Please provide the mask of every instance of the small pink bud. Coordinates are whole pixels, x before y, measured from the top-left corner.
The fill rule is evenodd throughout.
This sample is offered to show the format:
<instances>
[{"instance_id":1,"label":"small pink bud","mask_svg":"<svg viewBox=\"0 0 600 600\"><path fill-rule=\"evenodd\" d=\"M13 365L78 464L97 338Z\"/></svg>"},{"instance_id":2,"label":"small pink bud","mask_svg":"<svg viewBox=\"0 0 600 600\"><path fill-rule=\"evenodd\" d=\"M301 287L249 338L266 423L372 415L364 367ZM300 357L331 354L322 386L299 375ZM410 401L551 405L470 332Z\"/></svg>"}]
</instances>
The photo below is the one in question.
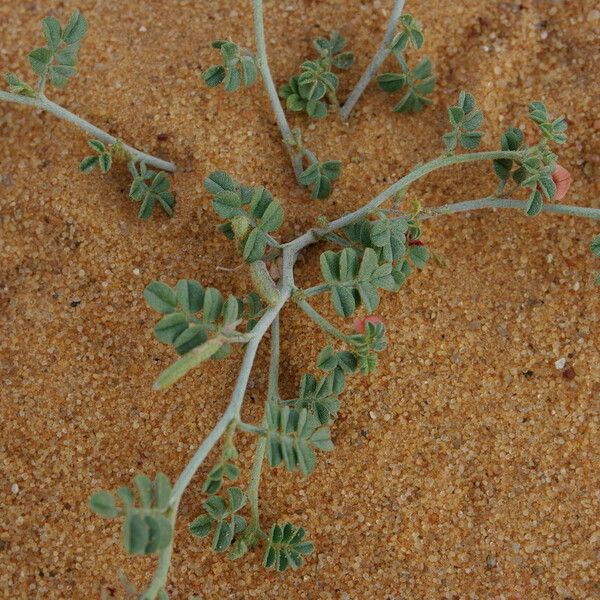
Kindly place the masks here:
<instances>
[{"instance_id":1,"label":"small pink bud","mask_svg":"<svg viewBox=\"0 0 600 600\"><path fill-rule=\"evenodd\" d=\"M565 168L558 164L552 174L552 178L557 188L555 200L562 200L567 194L570 187L572 178L570 172Z\"/></svg>"},{"instance_id":2,"label":"small pink bud","mask_svg":"<svg viewBox=\"0 0 600 600\"><path fill-rule=\"evenodd\" d=\"M367 322L375 324L384 324L384 321L380 317L374 316L369 316L365 318L355 317L353 324L355 332L360 334L364 334L366 330L366 324Z\"/></svg>"}]
</instances>

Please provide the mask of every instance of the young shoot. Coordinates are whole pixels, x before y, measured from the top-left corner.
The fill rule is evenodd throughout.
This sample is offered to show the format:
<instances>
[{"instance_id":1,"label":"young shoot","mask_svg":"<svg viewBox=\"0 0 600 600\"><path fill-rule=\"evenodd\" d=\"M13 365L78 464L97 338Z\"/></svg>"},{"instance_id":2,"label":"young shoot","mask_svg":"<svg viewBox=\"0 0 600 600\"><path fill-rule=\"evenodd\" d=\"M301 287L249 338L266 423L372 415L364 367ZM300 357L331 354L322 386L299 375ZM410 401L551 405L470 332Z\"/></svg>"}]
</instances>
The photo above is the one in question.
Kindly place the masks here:
<instances>
[{"instance_id":1,"label":"young shoot","mask_svg":"<svg viewBox=\"0 0 600 600\"><path fill-rule=\"evenodd\" d=\"M160 193L135 197L131 195L132 199L142 201L139 217L145 219L151 215L154 204L158 201L165 212L170 216L173 212L174 198L168 190L170 185L164 172L175 172L175 164L140 151L128 145L48 99L46 95L47 85L61 89L77 74L76 66L81 43L88 30L88 21L79 10L75 10L64 28L55 17L47 17L42 20L42 28L46 45L32 50L28 56L30 65L34 73L38 77L36 85L27 83L14 73L5 73L4 78L8 86L8 92L0 90L0 101L25 105L47 111L77 126L93 137L89 142L94 154L83 159L80 166L82 172L89 173L97 166L102 173L106 173L112 168L114 161L121 160L129 164L130 171L152 167L160 169Z\"/></svg>"}]
</instances>

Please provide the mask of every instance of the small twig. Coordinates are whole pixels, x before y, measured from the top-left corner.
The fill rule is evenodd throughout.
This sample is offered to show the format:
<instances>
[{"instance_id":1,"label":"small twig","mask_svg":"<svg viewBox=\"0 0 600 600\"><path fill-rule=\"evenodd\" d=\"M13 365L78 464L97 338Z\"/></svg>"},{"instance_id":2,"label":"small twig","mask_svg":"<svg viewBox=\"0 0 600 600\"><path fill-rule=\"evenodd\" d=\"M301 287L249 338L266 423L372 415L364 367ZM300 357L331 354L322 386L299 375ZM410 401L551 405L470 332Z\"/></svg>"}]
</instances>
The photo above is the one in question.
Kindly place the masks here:
<instances>
[{"instance_id":1,"label":"small twig","mask_svg":"<svg viewBox=\"0 0 600 600\"><path fill-rule=\"evenodd\" d=\"M374 56L371 62L361 77L340 111L340 116L344 121L348 119L353 108L391 51L389 46L393 39L396 31L397 24L402 12L406 0L394 0L394 6L389 20L384 38L377 52Z\"/></svg>"},{"instance_id":2,"label":"small twig","mask_svg":"<svg viewBox=\"0 0 600 600\"><path fill-rule=\"evenodd\" d=\"M58 117L71 123L82 129L92 136L107 144L116 144L119 140L114 137L59 105L49 100L44 96L37 98L33 98L10 93L8 92L0 91L0 101L4 101L34 107L51 113ZM123 149L138 161L143 162L147 165L155 167L164 171L173 172L176 170L175 164L142 152L133 147L126 144L122 144Z\"/></svg>"},{"instance_id":3,"label":"small twig","mask_svg":"<svg viewBox=\"0 0 600 600\"><path fill-rule=\"evenodd\" d=\"M253 0L254 10L254 22L257 52L256 62L260 72L276 118L282 137L290 155L297 180L303 172L302 155L298 153L289 145L289 141L293 139L293 135L284 112L269 68L264 28L263 5L263 0Z\"/></svg>"}]
</instances>

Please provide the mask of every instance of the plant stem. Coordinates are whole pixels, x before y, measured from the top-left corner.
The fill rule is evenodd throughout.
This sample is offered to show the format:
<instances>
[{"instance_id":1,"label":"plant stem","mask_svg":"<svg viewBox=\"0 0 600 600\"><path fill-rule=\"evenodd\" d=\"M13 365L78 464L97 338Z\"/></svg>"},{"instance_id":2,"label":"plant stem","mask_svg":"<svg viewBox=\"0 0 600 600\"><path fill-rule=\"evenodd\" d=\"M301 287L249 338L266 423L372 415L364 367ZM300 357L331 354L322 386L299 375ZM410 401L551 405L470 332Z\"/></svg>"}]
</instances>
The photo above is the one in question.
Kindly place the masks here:
<instances>
[{"instance_id":1,"label":"plant stem","mask_svg":"<svg viewBox=\"0 0 600 600\"><path fill-rule=\"evenodd\" d=\"M397 193L424 176L436 170L457 164L463 163L501 159L505 158L520 162L522 155L516 151L490 151L485 152L461 154L448 156L442 156L419 166L375 197L369 202L355 211L330 222L326 227L313 229L284 245L284 247L297 252L302 249L336 230L341 229L367 215Z\"/></svg>"},{"instance_id":2,"label":"plant stem","mask_svg":"<svg viewBox=\"0 0 600 600\"><path fill-rule=\"evenodd\" d=\"M251 523L250 527L258 531L260 529L259 506L259 491L262 468L266 451L266 436L259 436L257 440L254 461L252 469L250 482L248 488L248 495L251 511ZM280 349L280 338L279 315L274 320L271 326L271 350L267 398L266 402L279 399L279 371ZM262 426L266 428L266 421L263 416Z\"/></svg>"},{"instance_id":3,"label":"plant stem","mask_svg":"<svg viewBox=\"0 0 600 600\"><path fill-rule=\"evenodd\" d=\"M269 67L264 28L263 5L263 0L253 0L254 12L254 23L257 51L256 61L260 72L275 115L276 120L285 144L289 152L296 177L298 179L303 171L302 159L302 155L294 150L288 143L294 139L281 104Z\"/></svg>"},{"instance_id":4,"label":"plant stem","mask_svg":"<svg viewBox=\"0 0 600 600\"><path fill-rule=\"evenodd\" d=\"M269 397L276 394L279 366L279 334L278 315L291 296L294 289L294 267L299 253L308 246L317 242L335 230L343 227L367 215L396 193L432 171L459 163L507 158L518 161L521 157L519 152L495 151L441 157L418 167L381 193L364 206L331 222L324 228L311 230L282 246L283 273L279 287L279 295L276 303L267 309L251 333L229 405L213 429L201 444L175 483L170 500L171 518L174 525L179 502L186 488L210 451L219 440L232 420L238 420L249 377L260 342L269 327L273 327L272 348L269 382ZM485 208L523 208L526 202L506 199L486 198L428 209L431 215L423 215L423 218ZM258 440L249 492L253 522L258 528L258 489L266 445L266 438L262 435ZM153 600L166 583L171 557L173 540L170 545L161 553L157 570L148 590L142 596L143 600ZM348 343L350 339L300 297L294 297L294 301L313 321L333 337ZM547 212L600 219L600 209L551 204L545 204L543 210ZM255 5L262 7L262 2L255 0Z\"/></svg>"},{"instance_id":5,"label":"plant stem","mask_svg":"<svg viewBox=\"0 0 600 600\"><path fill-rule=\"evenodd\" d=\"M309 303L304 300L299 299L295 299L298 306L322 329L327 333L340 340L345 342L349 342L349 336L345 335L341 332L332 324L312 307Z\"/></svg>"},{"instance_id":6,"label":"plant stem","mask_svg":"<svg viewBox=\"0 0 600 600\"><path fill-rule=\"evenodd\" d=\"M118 140L116 138L57 104L49 100L44 95L37 98L32 98L2 91L0 91L0 101L10 102L34 107L48 112L75 125L94 137L107 144L115 144ZM165 171L174 172L176 168L175 164L142 152L131 146L124 144L122 146L124 150L137 160L145 162L148 166L152 166Z\"/></svg>"},{"instance_id":7,"label":"plant stem","mask_svg":"<svg viewBox=\"0 0 600 600\"><path fill-rule=\"evenodd\" d=\"M402 12L406 0L394 0L394 6L389 20L384 38L377 52L374 56L371 62L361 77L340 111L341 119L347 120L353 108L391 51L389 46L395 35L397 24Z\"/></svg>"},{"instance_id":8,"label":"plant stem","mask_svg":"<svg viewBox=\"0 0 600 600\"><path fill-rule=\"evenodd\" d=\"M483 209L509 208L514 209L525 210L527 202L519 200L491 198L484 198L482 199L465 201L445 205L437 207L428 207L427 211L432 214L423 214L419 216L420 220L426 220L438 216ZM600 220L600 209L559 204L544 203L541 211L546 213L568 215L587 218L595 220Z\"/></svg>"}]
</instances>

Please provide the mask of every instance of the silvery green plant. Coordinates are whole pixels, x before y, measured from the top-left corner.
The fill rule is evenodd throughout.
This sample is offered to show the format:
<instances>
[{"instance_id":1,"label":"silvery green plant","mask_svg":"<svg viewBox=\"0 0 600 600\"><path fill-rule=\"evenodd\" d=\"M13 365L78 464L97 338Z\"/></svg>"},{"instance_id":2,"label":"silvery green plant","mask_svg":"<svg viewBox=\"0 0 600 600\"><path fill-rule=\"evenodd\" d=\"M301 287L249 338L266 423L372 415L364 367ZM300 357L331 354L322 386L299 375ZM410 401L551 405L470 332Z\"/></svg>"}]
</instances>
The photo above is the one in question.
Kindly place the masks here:
<instances>
[{"instance_id":1,"label":"silvery green plant","mask_svg":"<svg viewBox=\"0 0 600 600\"><path fill-rule=\"evenodd\" d=\"M77 73L76 66L81 43L88 30L88 21L79 10L75 10L64 27L54 16L47 17L42 20L42 28L46 45L32 50L28 56L31 68L38 79L35 85L27 83L14 73L5 73L4 78L8 86L8 92L0 90L0 100L29 106L47 111L77 126L95 138L88 142L94 153L83 159L80 166L81 172L88 173L97 168L106 174L117 160L127 163L133 178L130 195L133 200L140 202L139 218L147 219L152 213L154 207L157 203L170 217L173 213L174 197L169 190L170 184L165 173L175 171L174 164L135 149L48 99L46 95L47 84L59 89L64 87ZM149 184L140 185L141 174L151 174L153 178ZM160 169L157 173L151 171L148 167Z\"/></svg>"},{"instance_id":2,"label":"silvery green plant","mask_svg":"<svg viewBox=\"0 0 600 600\"><path fill-rule=\"evenodd\" d=\"M424 241L424 225L427 219L446 214L492 208L518 208L531 217L541 212L600 218L600 210L552 203L558 189L552 178L558 163L550 144L566 142L563 118L551 119L542 102L529 104L529 117L540 133L536 144L526 145L520 130L511 127L503 135L497 150L476 151L484 136L484 117L471 93L461 92L457 103L448 109L449 132L440 139L440 155L418 166L361 207L330 222L320 220L318 225L295 239L282 241L280 231L285 219L284 205L263 186L248 186L221 170L209 174L203 182L224 235L248 269L255 291L243 299L185 278L172 285L158 280L149 284L143 294L149 306L161 315L155 327L156 340L171 345L178 356L155 380L154 389L168 389L206 361L227 359L238 345L245 350L228 407L172 485L162 476L136 478L139 501L129 492L97 492L90 497L90 508L103 517L121 519L123 545L130 554L158 555L158 567L150 584L136 596L144 600L168 597L168 575L178 509L184 492L213 449L218 446L201 489L205 496L188 526L189 533L209 550L236 561L260 551L263 567L280 571L299 568L309 559L316 545L300 524L266 520L260 510L259 491L264 468L283 469L306 478L318 468L323 453L334 451L332 434L343 405L343 393L352 376L377 372L379 356L388 345L385 322L376 314L387 294L400 292L413 273L426 268L432 254ZM537 203L495 195L438 207L402 206L410 185L430 173L456 164L486 161L499 179L498 191L503 191L508 181L548 200ZM284 397L280 391L280 312L287 303L295 304L314 325L325 333L328 340L300 378L296 394ZM259 344L270 329L271 355L263 415L253 424L242 420L241 412ZM293 272L300 252L315 244L325 246L319 257L320 282L311 287L298 286ZM239 435L256 439L253 465L244 465L235 446ZM324 296L338 317L334 323L312 305L311 298ZM248 485L239 484L242 470L248 469ZM592 250L600 255L600 236L592 244ZM168 488L169 501L163 500Z\"/></svg>"},{"instance_id":3,"label":"silvery green plant","mask_svg":"<svg viewBox=\"0 0 600 600\"><path fill-rule=\"evenodd\" d=\"M264 518L258 495L265 465L305 478L319 468L323 453L333 452L337 417L343 410L343 392L354 376L376 373L379 357L389 344L386 325L377 313L388 294L399 293L413 274L426 268L432 253L424 240L426 220L443 215L492 208L520 209L531 218L541 212L600 219L600 210L556 203L569 186L556 175L559 167L553 145L567 142L565 118L552 118L541 101L529 103L529 118L540 134L536 143L526 144L521 130L510 126L502 136L497 150L476 151L484 136L484 117L471 93L460 92L457 103L448 109L448 131L440 141L440 155L419 165L357 209L329 222L321 217L315 226L293 240L282 240L285 206L263 186L249 186L221 170L209 174L203 182L223 234L248 270L254 290L242 298L190 279L151 282L144 291L145 302L159 315L154 331L157 340L172 347L176 358L154 381L154 390L166 390L207 361L230 360L238 347L244 352L227 408L178 476L137 474L132 485L92 493L89 508L102 517L119 520L123 549L132 556L157 556L156 572L141 592L125 579L127 591L140 600L168 599L168 580L180 502L198 470L211 457L201 489L204 497L187 529L207 549L237 561L260 551L263 567L280 571L300 568L311 556L316 544L300 524ZM210 67L203 77L209 86L224 85L229 92L262 78L301 184L310 187L314 198L323 198L331 193L331 183L341 175L341 164L336 161L319 162L303 145L299 130L290 131L267 64L262 0L253 0L257 51L255 55L231 42L216 42L223 63ZM431 173L444 168L474 162L487 162L499 181L495 193L479 199L432 207L404 201L412 184ZM165 174L116 139L107 140L98 135L90 143L93 153L84 159L81 170L107 172L124 153L133 179L130 195L141 202L142 218L158 203L168 213L173 204ZM280 392L280 313L286 304L294 304L312 324L325 333L327 341L300 376L296 392L287 397ZM61 83L74 74L57 54L80 40L88 26L77 11L64 31L51 20L44 25L48 43L45 52L33 52L40 81L35 89L11 76L12 95L58 114L43 94L45 79ZM261 418L249 424L240 415L258 348L269 330L271 351L268 381ZM367 72L369 81L391 51L403 52L408 44L422 45L422 35L412 19L404 18L397 33L403 2L395 2L385 40ZM294 272L299 255L312 245L322 246L319 262L320 281L309 288L297 284ZM316 46L332 60L348 64L337 36L317 42ZM252 465L243 464L235 444L242 436L250 436L256 446ZM330 304L337 319L332 322L310 302L318 296ZM528 200L509 197L508 189L525 190ZM591 244L592 251L600 257L600 235ZM242 470L248 470L248 485L240 484ZM408 94L416 92L407 81ZM76 49L69 48L70 62Z\"/></svg>"}]
</instances>

